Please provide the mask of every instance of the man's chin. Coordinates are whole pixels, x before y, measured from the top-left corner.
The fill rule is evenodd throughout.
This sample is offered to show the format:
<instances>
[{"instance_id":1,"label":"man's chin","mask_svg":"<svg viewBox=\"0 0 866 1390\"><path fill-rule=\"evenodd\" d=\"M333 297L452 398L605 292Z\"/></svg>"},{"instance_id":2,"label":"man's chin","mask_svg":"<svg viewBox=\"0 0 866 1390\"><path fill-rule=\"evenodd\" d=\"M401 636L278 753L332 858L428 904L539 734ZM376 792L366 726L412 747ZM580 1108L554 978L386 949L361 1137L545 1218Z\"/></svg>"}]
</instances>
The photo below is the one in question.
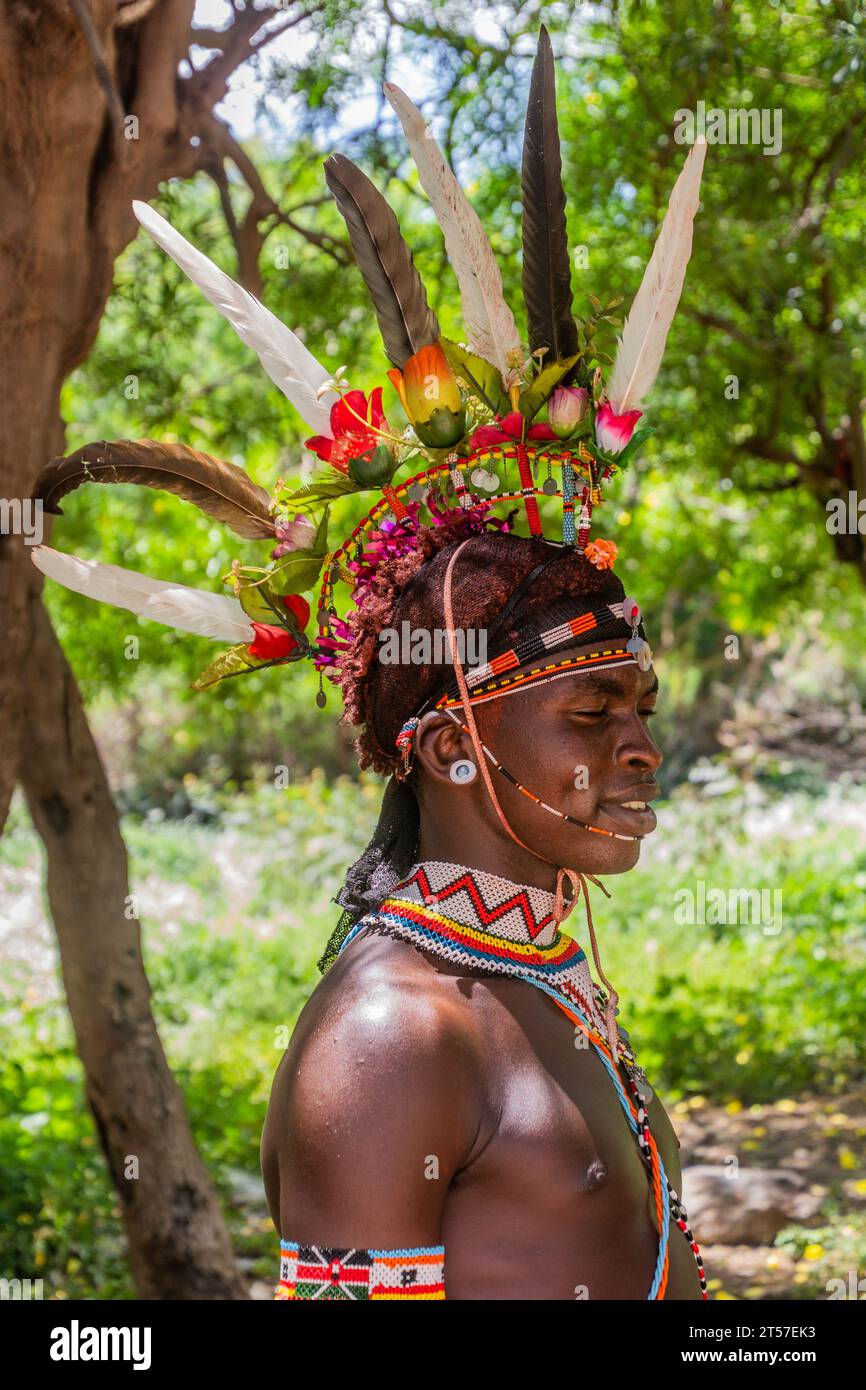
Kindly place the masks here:
<instances>
[{"instance_id":1,"label":"man's chin","mask_svg":"<svg viewBox=\"0 0 866 1390\"><path fill-rule=\"evenodd\" d=\"M575 832L575 837L568 846L562 845L560 864L599 876L624 873L635 867L640 857L642 840L627 841L604 838L583 830ZM549 846L545 851L546 857L552 857L554 851Z\"/></svg>"}]
</instances>

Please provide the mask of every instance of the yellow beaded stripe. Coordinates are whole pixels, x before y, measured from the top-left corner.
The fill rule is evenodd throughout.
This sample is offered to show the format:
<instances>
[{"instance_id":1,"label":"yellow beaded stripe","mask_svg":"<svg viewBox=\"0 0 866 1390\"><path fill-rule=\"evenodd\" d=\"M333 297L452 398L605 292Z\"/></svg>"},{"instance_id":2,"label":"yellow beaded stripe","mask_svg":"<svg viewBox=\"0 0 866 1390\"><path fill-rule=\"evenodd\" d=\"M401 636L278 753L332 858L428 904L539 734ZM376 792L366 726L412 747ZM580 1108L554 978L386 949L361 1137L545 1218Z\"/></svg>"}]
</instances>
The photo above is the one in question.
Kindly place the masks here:
<instances>
[{"instance_id":1,"label":"yellow beaded stripe","mask_svg":"<svg viewBox=\"0 0 866 1390\"><path fill-rule=\"evenodd\" d=\"M425 921L448 929L450 933L484 948L485 953L497 949L507 952L510 957L520 957L536 962L542 956L547 963L555 965L561 961L570 960L582 950L572 937L560 930L550 946L544 947L499 935L490 930L479 930L433 910L426 903L421 909L415 901L394 896L386 898L378 911L383 914L390 910L422 913Z\"/></svg>"},{"instance_id":2,"label":"yellow beaded stripe","mask_svg":"<svg viewBox=\"0 0 866 1390\"><path fill-rule=\"evenodd\" d=\"M473 692L470 700L471 704L479 703L533 683L538 683L542 678L553 679L552 673L567 674L569 669L582 667L589 663L593 664L609 659L607 664L636 664L636 657L625 648L612 648L590 653L583 656L568 658L558 662L552 662L527 672L482 684ZM459 696L450 698L446 695L441 698L435 707L436 709L462 707L463 701Z\"/></svg>"}]
</instances>

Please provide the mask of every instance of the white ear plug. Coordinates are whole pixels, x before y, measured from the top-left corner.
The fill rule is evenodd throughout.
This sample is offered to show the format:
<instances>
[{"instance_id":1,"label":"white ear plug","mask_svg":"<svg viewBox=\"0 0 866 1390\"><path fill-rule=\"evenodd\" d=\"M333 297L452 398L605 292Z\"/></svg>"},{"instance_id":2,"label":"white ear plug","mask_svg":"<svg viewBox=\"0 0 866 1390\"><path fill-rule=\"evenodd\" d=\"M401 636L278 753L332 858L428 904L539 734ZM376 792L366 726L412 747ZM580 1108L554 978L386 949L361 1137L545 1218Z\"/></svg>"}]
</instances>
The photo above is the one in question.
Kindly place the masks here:
<instances>
[{"instance_id":1,"label":"white ear plug","mask_svg":"<svg viewBox=\"0 0 866 1390\"><path fill-rule=\"evenodd\" d=\"M467 784L474 780L477 774L476 764L472 761L468 759L461 759L456 761L451 765L449 773L451 780L458 784Z\"/></svg>"}]
</instances>

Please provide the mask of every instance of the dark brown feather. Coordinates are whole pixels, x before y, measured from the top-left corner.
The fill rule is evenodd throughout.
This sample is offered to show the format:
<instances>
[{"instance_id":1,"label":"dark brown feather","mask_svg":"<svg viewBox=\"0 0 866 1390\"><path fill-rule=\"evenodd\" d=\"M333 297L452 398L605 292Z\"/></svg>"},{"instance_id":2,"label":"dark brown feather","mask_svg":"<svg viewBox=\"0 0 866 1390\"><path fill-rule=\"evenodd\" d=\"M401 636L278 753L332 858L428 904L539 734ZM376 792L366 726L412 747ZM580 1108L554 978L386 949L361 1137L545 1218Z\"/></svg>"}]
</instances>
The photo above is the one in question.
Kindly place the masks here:
<instances>
[{"instance_id":1,"label":"dark brown feather","mask_svg":"<svg viewBox=\"0 0 866 1390\"><path fill-rule=\"evenodd\" d=\"M440 329L435 315L428 305L426 293L409 248L402 235L395 215L382 195L358 167L342 155L333 154L324 163L326 180L347 226L355 258L373 302L387 357L396 368L402 369L408 359L422 348L438 341Z\"/></svg>"},{"instance_id":2,"label":"dark brown feather","mask_svg":"<svg viewBox=\"0 0 866 1390\"><path fill-rule=\"evenodd\" d=\"M572 297L559 138L555 101L555 83L553 54L547 29L542 25L532 75L525 127L522 166L523 210L523 294L527 312L530 352L546 346L545 364L574 355L578 350L577 330L571 311Z\"/></svg>"},{"instance_id":3,"label":"dark brown feather","mask_svg":"<svg viewBox=\"0 0 866 1390\"><path fill-rule=\"evenodd\" d=\"M44 467L38 476L33 494L47 512L62 515L58 501L86 482L130 483L166 490L190 502L246 539L270 539L276 535L275 522L268 510L270 499L265 489L255 484L241 468L179 444L142 440L121 440L112 442L98 441L84 446L68 456L57 458Z\"/></svg>"}]
</instances>

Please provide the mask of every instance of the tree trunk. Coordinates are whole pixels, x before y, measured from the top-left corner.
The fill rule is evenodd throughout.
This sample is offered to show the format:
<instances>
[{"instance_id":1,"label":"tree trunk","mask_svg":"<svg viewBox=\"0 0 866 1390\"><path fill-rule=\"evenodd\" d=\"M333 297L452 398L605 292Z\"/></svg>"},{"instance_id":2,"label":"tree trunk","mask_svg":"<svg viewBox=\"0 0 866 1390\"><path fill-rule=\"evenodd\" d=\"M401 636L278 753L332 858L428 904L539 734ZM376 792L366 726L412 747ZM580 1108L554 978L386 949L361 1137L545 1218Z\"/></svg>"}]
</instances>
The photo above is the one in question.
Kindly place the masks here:
<instances>
[{"instance_id":1,"label":"tree trunk","mask_svg":"<svg viewBox=\"0 0 866 1390\"><path fill-rule=\"evenodd\" d=\"M0 384L3 430L0 458L0 494L20 506L29 497L39 468L65 448L59 404L62 382L91 349L112 284L114 260L136 231L129 200L151 198L162 178L192 174L208 151L190 141L224 94L231 70L251 55L250 40L268 17L262 10L240 10L216 65L182 80L177 67L189 50L194 0L156 0L121 9L114 0L91 0L73 7L65 0L20 0L0 8L0 187ZM0 535L0 831L17 777L22 781L33 822L46 844L48 896L59 940L64 983L95 1121L120 1199L136 1285L144 1298L237 1298L245 1295L215 1193L193 1143L180 1093L169 1071L152 1015L137 922L125 916L128 898L127 860L115 809L77 688L40 600L41 582L21 535ZM134 138L126 140L116 118L125 110L136 117Z\"/></svg>"},{"instance_id":2,"label":"tree trunk","mask_svg":"<svg viewBox=\"0 0 866 1390\"><path fill-rule=\"evenodd\" d=\"M121 1205L137 1289L142 1298L244 1298L245 1293L213 1188L190 1133L181 1095L168 1067L152 1014L141 952L139 924L130 912L126 853L104 770L87 723L77 686L39 598L32 598L29 616L29 649L24 673L29 694L23 710L21 777L29 811L48 853L47 891L58 938L65 989L87 1085L87 1095Z\"/></svg>"}]
</instances>

